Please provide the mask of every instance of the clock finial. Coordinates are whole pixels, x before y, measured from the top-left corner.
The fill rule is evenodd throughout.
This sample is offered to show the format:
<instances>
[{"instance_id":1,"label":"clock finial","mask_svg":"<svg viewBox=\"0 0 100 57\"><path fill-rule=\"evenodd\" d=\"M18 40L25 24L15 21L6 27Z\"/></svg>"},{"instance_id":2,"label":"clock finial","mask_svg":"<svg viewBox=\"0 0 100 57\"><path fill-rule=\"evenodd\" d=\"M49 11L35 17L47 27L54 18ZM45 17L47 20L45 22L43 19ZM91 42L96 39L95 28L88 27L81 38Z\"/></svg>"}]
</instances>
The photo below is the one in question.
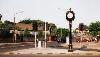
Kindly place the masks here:
<instances>
[{"instance_id":1,"label":"clock finial","mask_svg":"<svg viewBox=\"0 0 100 57\"><path fill-rule=\"evenodd\" d=\"M71 11L71 7L69 10Z\"/></svg>"}]
</instances>

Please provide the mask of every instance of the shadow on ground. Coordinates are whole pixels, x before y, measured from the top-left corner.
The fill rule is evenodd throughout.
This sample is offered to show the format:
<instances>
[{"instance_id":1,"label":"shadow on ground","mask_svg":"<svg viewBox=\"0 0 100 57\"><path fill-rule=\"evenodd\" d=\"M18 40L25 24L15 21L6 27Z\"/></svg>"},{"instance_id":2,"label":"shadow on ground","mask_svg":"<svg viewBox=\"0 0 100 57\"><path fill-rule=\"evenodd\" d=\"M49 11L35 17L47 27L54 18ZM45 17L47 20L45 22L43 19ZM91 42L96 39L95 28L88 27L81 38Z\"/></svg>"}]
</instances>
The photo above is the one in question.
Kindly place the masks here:
<instances>
[{"instance_id":1,"label":"shadow on ground","mask_svg":"<svg viewBox=\"0 0 100 57\"><path fill-rule=\"evenodd\" d=\"M92 48L87 48L86 46L83 46L79 48L73 47L73 50L80 50L80 51L96 51L96 52L100 52L100 49L96 49L96 48L95 49L92 49ZM52 44L50 42L48 47L50 47L50 48L55 48L55 49L68 49L68 46L65 47L65 46L61 46L59 43L55 43L53 42ZM53 44L53 45L52 44ZM56 44L56 45L55 45Z\"/></svg>"}]
</instances>

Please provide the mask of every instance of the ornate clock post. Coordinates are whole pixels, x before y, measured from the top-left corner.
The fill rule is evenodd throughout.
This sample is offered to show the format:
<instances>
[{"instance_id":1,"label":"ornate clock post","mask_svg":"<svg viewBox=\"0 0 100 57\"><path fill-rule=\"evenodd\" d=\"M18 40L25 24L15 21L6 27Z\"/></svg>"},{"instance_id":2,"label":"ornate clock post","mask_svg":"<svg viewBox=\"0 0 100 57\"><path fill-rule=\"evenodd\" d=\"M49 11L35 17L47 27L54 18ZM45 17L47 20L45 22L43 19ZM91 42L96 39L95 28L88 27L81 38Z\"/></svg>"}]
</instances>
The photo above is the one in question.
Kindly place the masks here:
<instances>
[{"instance_id":1,"label":"ornate clock post","mask_svg":"<svg viewBox=\"0 0 100 57\"><path fill-rule=\"evenodd\" d=\"M70 29L69 36L69 46L68 44L69 47L68 52L73 52L73 48L72 41L72 31L71 33L72 29L71 30L72 26L72 22L75 18L75 14L72 10L71 12L71 8L70 7L69 11L66 12L66 18L68 22L69 20L69 31Z\"/></svg>"}]
</instances>

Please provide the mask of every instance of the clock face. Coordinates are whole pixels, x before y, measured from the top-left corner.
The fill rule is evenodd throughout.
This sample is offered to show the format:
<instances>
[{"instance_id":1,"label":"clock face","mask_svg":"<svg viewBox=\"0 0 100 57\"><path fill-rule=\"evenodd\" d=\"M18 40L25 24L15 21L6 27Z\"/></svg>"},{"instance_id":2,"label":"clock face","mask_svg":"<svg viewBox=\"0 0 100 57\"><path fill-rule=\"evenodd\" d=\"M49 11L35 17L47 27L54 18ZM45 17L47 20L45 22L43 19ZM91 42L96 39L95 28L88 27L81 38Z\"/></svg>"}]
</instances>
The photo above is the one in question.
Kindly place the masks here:
<instances>
[{"instance_id":1,"label":"clock face","mask_svg":"<svg viewBox=\"0 0 100 57\"><path fill-rule=\"evenodd\" d=\"M68 18L72 18L73 16L73 15L70 11L67 16Z\"/></svg>"}]
</instances>

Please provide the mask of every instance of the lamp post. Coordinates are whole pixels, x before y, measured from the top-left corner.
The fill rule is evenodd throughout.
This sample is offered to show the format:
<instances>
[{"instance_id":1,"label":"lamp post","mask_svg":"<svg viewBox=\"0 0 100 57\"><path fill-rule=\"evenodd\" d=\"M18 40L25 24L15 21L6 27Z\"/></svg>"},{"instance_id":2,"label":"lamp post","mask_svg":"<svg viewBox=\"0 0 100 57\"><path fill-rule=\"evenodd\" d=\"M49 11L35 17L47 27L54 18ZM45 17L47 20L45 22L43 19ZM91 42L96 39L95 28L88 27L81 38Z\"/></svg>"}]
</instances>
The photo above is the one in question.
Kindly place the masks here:
<instances>
[{"instance_id":1,"label":"lamp post","mask_svg":"<svg viewBox=\"0 0 100 57\"><path fill-rule=\"evenodd\" d=\"M16 16L15 18L16 14L23 13L23 11L19 11L21 12L14 13L14 35L13 42L17 43L16 42L16 28L15 30L16 22L15 24L16 20Z\"/></svg>"},{"instance_id":2,"label":"lamp post","mask_svg":"<svg viewBox=\"0 0 100 57\"><path fill-rule=\"evenodd\" d=\"M72 29L71 30L72 26L72 22L75 18L75 14L72 10L71 12L71 8L70 7L69 11L66 12L66 18L68 22L69 20L69 31L70 29L69 36L69 46L68 44L69 47L68 52L73 52L73 48L72 50L73 47L72 42L72 31L71 33Z\"/></svg>"}]
</instances>

